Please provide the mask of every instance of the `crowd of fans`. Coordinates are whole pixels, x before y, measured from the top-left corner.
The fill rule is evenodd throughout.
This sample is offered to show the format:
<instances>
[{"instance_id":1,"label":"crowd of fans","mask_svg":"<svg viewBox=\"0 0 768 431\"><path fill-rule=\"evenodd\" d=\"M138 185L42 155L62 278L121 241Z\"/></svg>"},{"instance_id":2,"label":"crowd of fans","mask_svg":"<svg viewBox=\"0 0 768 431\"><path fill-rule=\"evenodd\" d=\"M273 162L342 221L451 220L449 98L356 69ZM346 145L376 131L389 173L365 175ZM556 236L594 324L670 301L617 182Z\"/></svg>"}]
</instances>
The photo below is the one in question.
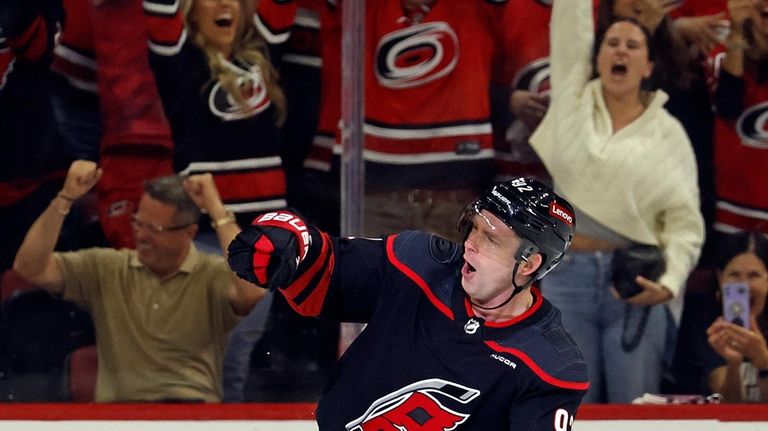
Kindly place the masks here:
<instances>
[{"instance_id":1,"label":"crowd of fans","mask_svg":"<svg viewBox=\"0 0 768 431\"><path fill-rule=\"evenodd\" d=\"M250 401L315 400L319 387L292 399L264 381L276 378L299 388L332 370L337 355L338 327L294 316L283 298L228 278L222 257L231 238L258 213L290 206L327 232L339 234L339 171L343 134L339 126L344 82L341 71L342 0L8 0L0 6L0 137L0 266L3 304L0 310L0 395L3 401L54 401L72 399L62 387L75 350L97 344L96 401ZM768 327L765 304L768 293L768 142L764 113L768 111L768 0L374 0L366 2L364 159L366 164L365 235L379 237L405 229L423 229L462 243L456 223L464 206L496 180L528 175L550 184L575 206L577 223L571 251L539 288L563 313L563 324L586 355L592 385L583 402L629 403L646 393L722 394L727 402L768 402ZM613 289L623 269L613 262L616 253L651 245L664 267L655 277L637 277L638 294L620 295ZM722 287L731 282L748 282L750 317L742 326L721 318ZM135 285L200 290L190 312L190 296L136 289ZM208 263L202 275L188 267L198 260ZM146 267L151 275L133 278L137 267ZM47 351L47 361L28 360ZM39 297L40 287L55 295Z\"/></svg>"}]
</instances>

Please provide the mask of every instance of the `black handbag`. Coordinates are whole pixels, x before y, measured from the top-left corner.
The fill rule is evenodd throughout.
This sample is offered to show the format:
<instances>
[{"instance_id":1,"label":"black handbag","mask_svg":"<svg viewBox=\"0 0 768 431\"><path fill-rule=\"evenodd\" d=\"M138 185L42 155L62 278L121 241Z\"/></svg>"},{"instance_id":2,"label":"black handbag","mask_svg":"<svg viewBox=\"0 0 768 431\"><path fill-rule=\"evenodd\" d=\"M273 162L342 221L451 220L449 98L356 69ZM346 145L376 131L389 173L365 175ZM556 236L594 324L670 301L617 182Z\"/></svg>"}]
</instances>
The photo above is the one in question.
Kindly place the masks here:
<instances>
[{"instance_id":1,"label":"black handbag","mask_svg":"<svg viewBox=\"0 0 768 431\"><path fill-rule=\"evenodd\" d=\"M635 278L639 275L644 277L650 280L655 281L659 278L665 269L665 263L663 255L658 247L650 245L635 245L627 248L619 249L614 252L612 263L612 279L614 287L623 299L629 298L641 292L642 288L635 282Z\"/></svg>"},{"instance_id":2,"label":"black handbag","mask_svg":"<svg viewBox=\"0 0 768 431\"><path fill-rule=\"evenodd\" d=\"M613 284L620 297L624 299L632 297L641 292L642 288L635 282L635 278L639 275L653 281L657 280L665 270L666 266L663 255L658 247L650 245L635 245L614 251L612 263L612 278ZM625 312L621 343L622 349L627 352L631 352L639 345L647 325L651 307L647 306L643 308L636 332L630 339L627 335L630 317L633 309L632 305L627 303L625 307Z\"/></svg>"}]
</instances>

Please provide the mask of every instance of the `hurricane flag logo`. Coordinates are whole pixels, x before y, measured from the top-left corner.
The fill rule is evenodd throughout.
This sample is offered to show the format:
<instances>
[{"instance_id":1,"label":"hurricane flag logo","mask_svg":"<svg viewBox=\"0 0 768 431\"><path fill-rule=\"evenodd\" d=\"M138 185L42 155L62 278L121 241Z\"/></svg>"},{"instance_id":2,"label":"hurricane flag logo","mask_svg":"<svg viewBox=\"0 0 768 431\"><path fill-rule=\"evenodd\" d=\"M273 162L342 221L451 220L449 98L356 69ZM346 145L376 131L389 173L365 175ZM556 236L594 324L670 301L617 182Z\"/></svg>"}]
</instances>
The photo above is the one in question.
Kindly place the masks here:
<instances>
[{"instance_id":1,"label":"hurricane flag logo","mask_svg":"<svg viewBox=\"0 0 768 431\"><path fill-rule=\"evenodd\" d=\"M457 35L447 23L441 22L430 22L416 25L391 33L382 38L377 47L374 58L374 66L377 80L382 87L393 88L412 88L435 80L445 76L455 69L459 56L459 44Z\"/></svg>"},{"instance_id":2,"label":"hurricane flag logo","mask_svg":"<svg viewBox=\"0 0 768 431\"><path fill-rule=\"evenodd\" d=\"M538 94L547 94L550 90L550 68L548 56L536 60L528 64L517 73L513 81L512 88L515 89L529 91Z\"/></svg>"},{"instance_id":3,"label":"hurricane flag logo","mask_svg":"<svg viewBox=\"0 0 768 431\"><path fill-rule=\"evenodd\" d=\"M451 400L461 405L465 405L480 395L480 391L441 379L434 378L417 382L402 388L384 396L375 401L362 416L350 422L346 426L347 431L449 431L455 429L469 418L469 414L457 412L445 406L441 400L446 401Z\"/></svg>"},{"instance_id":4,"label":"hurricane flag logo","mask_svg":"<svg viewBox=\"0 0 768 431\"><path fill-rule=\"evenodd\" d=\"M266 85L257 67L240 75L237 79L237 86L242 92L245 107L241 106L217 81L211 90L209 96L209 106L212 113L218 117L225 121L232 121L252 117L262 112L270 106L271 102L268 95ZM240 73L245 71L238 70Z\"/></svg>"},{"instance_id":5,"label":"hurricane flag logo","mask_svg":"<svg viewBox=\"0 0 768 431\"><path fill-rule=\"evenodd\" d=\"M736 130L744 145L751 147L762 149L768 149L768 102L764 102L750 107L744 111L739 118L736 126Z\"/></svg>"}]
</instances>

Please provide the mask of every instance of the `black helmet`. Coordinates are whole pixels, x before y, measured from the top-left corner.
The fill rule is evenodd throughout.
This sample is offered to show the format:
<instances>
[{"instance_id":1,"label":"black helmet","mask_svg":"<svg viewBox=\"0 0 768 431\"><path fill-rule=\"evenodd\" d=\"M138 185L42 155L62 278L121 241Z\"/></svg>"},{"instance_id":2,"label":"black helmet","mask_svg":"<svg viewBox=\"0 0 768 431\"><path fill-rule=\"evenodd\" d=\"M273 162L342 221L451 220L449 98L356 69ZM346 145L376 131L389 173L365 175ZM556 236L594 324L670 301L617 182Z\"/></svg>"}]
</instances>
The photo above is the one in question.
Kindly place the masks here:
<instances>
[{"instance_id":1,"label":"black helmet","mask_svg":"<svg viewBox=\"0 0 768 431\"><path fill-rule=\"evenodd\" d=\"M472 217L485 209L496 216L512 229L523 239L523 243L516 253L515 258L518 263L537 253L542 254L543 260L533 279L539 280L557 265L570 245L575 231L575 220L573 207L566 200L553 192L549 187L534 179L520 177L496 185L489 189L475 201L469 204L459 220L459 229L467 238L472 225Z\"/></svg>"}]
</instances>

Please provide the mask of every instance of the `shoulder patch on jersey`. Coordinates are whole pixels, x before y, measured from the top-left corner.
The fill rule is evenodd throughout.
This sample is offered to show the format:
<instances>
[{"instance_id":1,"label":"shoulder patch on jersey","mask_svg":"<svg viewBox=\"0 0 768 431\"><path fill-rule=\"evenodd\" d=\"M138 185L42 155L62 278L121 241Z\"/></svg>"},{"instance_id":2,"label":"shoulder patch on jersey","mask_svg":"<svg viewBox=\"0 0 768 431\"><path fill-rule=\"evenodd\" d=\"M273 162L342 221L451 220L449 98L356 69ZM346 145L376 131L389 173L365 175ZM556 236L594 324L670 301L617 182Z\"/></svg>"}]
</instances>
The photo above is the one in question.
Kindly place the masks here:
<instances>
[{"instance_id":1,"label":"shoulder patch on jersey","mask_svg":"<svg viewBox=\"0 0 768 431\"><path fill-rule=\"evenodd\" d=\"M435 235L431 235L429 246L429 250L430 254L435 261L439 263L444 264L449 262L456 257L456 255L460 248L456 243Z\"/></svg>"},{"instance_id":2,"label":"shoulder patch on jersey","mask_svg":"<svg viewBox=\"0 0 768 431\"><path fill-rule=\"evenodd\" d=\"M550 342L557 352L564 352L571 349L574 345L574 342L562 327L554 327L545 331L543 335Z\"/></svg>"},{"instance_id":3,"label":"shoulder patch on jersey","mask_svg":"<svg viewBox=\"0 0 768 431\"><path fill-rule=\"evenodd\" d=\"M390 261L397 269L419 286L432 304L452 320L454 315L450 309L451 297L452 292L459 280L458 269L459 265L457 260L461 259L458 245L449 241L421 231L406 231L397 235L391 243Z\"/></svg>"}]
</instances>

